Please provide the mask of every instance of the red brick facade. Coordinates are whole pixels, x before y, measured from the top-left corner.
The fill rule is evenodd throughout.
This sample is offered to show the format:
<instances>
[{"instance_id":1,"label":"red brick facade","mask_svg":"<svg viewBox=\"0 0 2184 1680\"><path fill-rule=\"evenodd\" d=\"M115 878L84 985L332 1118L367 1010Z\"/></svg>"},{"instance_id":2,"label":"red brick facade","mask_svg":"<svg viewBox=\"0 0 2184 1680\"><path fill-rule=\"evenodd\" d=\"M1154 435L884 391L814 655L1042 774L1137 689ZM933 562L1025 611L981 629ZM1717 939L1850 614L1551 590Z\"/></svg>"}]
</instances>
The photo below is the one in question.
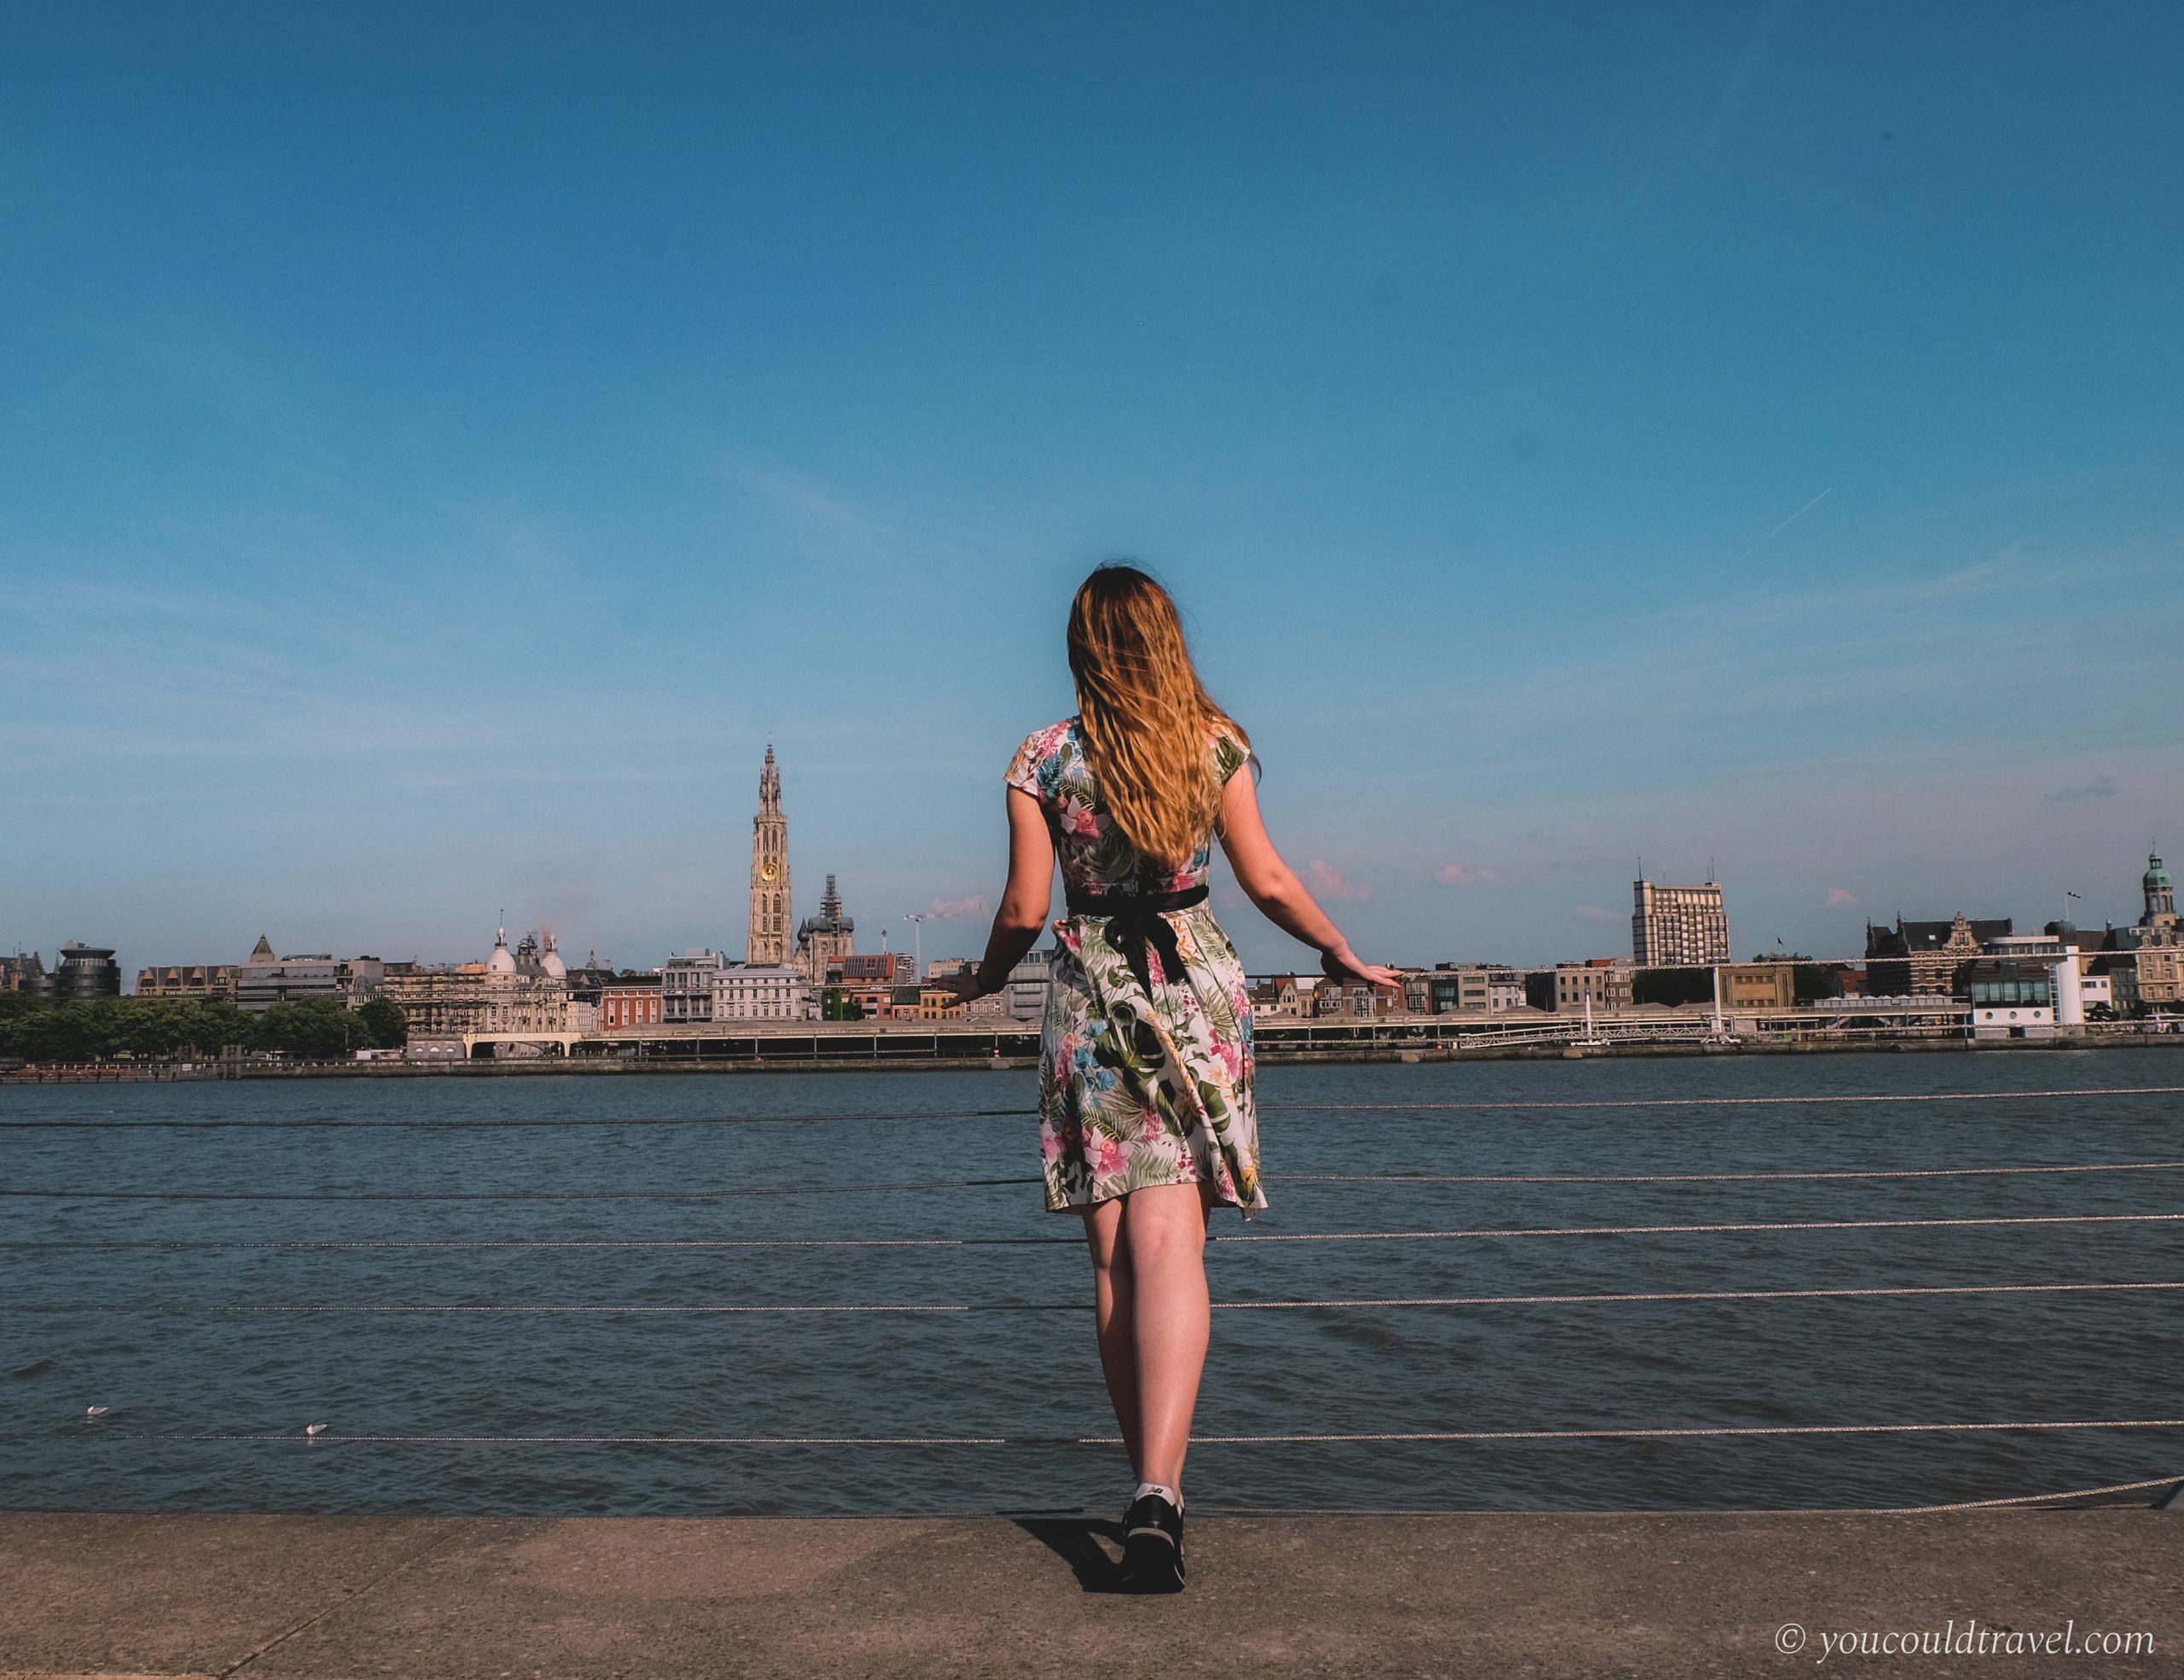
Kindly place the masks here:
<instances>
[{"instance_id":1,"label":"red brick facade","mask_svg":"<svg viewBox=\"0 0 2184 1680\"><path fill-rule=\"evenodd\" d=\"M602 986L599 1005L600 1030L608 1032L660 1025L662 1019L662 991L656 979L649 983L620 982Z\"/></svg>"}]
</instances>

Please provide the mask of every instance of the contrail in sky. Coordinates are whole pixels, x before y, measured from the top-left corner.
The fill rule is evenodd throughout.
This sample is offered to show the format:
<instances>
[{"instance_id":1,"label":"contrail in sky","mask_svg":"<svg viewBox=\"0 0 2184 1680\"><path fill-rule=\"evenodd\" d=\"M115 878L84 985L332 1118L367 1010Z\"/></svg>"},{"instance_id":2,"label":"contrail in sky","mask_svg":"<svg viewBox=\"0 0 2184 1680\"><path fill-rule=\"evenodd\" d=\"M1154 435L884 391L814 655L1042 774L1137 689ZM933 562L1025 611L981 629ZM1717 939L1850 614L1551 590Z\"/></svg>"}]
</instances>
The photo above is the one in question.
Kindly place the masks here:
<instances>
[{"instance_id":1,"label":"contrail in sky","mask_svg":"<svg viewBox=\"0 0 2184 1680\"><path fill-rule=\"evenodd\" d=\"M1833 490L1832 486L1824 490L1784 520L1737 558L1732 564L1740 564L1757 552L1830 495Z\"/></svg>"}]
</instances>

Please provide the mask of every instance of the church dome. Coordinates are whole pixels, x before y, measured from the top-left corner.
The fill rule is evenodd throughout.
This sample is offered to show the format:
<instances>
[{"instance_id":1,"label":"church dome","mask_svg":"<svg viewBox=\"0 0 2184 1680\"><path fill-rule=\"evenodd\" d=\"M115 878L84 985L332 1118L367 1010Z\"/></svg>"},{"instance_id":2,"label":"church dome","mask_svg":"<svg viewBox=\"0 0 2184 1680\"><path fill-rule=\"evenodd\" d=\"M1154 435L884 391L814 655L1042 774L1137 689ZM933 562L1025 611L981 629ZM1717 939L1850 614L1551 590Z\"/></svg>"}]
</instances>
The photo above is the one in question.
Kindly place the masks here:
<instances>
[{"instance_id":1,"label":"church dome","mask_svg":"<svg viewBox=\"0 0 2184 1680\"><path fill-rule=\"evenodd\" d=\"M549 932L544 937L543 950L539 961L540 970L547 976L555 980L566 980L567 974L566 965L559 953L553 935Z\"/></svg>"},{"instance_id":2,"label":"church dome","mask_svg":"<svg viewBox=\"0 0 2184 1680\"><path fill-rule=\"evenodd\" d=\"M491 976L514 978L518 973L516 960L506 945L504 928L497 933L496 945L485 965L487 974Z\"/></svg>"},{"instance_id":3,"label":"church dome","mask_svg":"<svg viewBox=\"0 0 2184 1680\"><path fill-rule=\"evenodd\" d=\"M2173 881L2159 854L2156 852L2149 854L2149 867L2142 880L2142 887L2148 892L2173 890Z\"/></svg>"}]
</instances>

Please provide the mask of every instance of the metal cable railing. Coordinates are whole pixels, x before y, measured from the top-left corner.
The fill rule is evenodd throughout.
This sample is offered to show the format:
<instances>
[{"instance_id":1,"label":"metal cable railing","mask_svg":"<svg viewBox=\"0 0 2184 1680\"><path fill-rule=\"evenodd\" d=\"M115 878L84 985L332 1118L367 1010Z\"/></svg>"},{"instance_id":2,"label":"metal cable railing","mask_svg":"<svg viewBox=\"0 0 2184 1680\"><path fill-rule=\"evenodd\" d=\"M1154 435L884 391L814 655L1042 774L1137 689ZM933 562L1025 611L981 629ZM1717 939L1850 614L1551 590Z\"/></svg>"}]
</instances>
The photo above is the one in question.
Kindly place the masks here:
<instances>
[{"instance_id":1,"label":"metal cable railing","mask_svg":"<svg viewBox=\"0 0 2184 1680\"><path fill-rule=\"evenodd\" d=\"M293 1300L113 1299L0 1302L0 1317L923 1317L990 1320L992 1316L1089 1312L1089 1300L781 1301L432 1301L334 1298ZM1317 1296L1213 1301L1222 1312L1547 1311L1692 1305L1995 1298L2090 1298L2175 1301L2184 1281L2106 1275L2072 1279L1791 1283L1774 1288ZM2184 1222L2184 1212L2147 1211L2021 1213L1955 1212L1850 1218L1224 1233L1211 1239L1217 1253L1246 1251L1246 1245L1371 1244L1987 1230L2005 1234L2070 1229L2158 1231ZM751 1236L747 1237L56 1236L0 1240L9 1254L110 1251L229 1253L296 1252L902 1250L1079 1247L1075 1232L1064 1235ZM885 1182L559 1189L416 1189L0 1187L0 1198L60 1203L174 1204L711 1203L724 1200L960 1191L1037 1185L1029 1176ZM2184 1428L2184 1419L2155 1416L1898 1421L1725 1423L1555 1428L1235 1433L1194 1436L1194 1445L1227 1448L1357 1445L1636 1442L2145 1432ZM1269 1176L1272 1183L1407 1186L1716 1186L2057 1179L2184 1171L2184 1158L1633 1173L1301 1173ZM363 1447L1112 1448L1117 1437L1066 1434L460 1433L317 1427L314 1443ZM851 1120L872 1125L1025 1117L1029 1111L996 1108L877 1115L841 1110L811 1115L464 1118L363 1122L328 1117L0 1121L0 1131L259 1130L386 1131L670 1126ZM1265 1108L1329 1114L1608 1110L2059 1100L2184 1094L2184 1086L2113 1086L2077 1090L1590 1100L1263 1104ZM89 1439L155 1444L293 1444L301 1434L239 1429L132 1433L95 1417L74 1421ZM2064 1491L1876 1510L1968 1510L2119 1494L2170 1485L2169 1476ZM51 1440L52 1433L0 1439Z\"/></svg>"},{"instance_id":2,"label":"metal cable railing","mask_svg":"<svg viewBox=\"0 0 2184 1680\"><path fill-rule=\"evenodd\" d=\"M325 1116L276 1117L166 1117L145 1119L0 1119L0 1131L242 1130L433 1131L671 1127L854 1122L867 1125L916 1124L970 1119L1036 1117L1036 1107L876 1113L855 1110L754 1115L441 1117L359 1121ZM1323 1113L1431 1112L1575 1112L1662 1108L1757 1107L2045 1100L2120 1096L2184 1095L2184 1086L2159 1085L1966 1092L1888 1094L1824 1093L1755 1096L1684 1096L1663 1098L1259 1103L1260 1112Z\"/></svg>"},{"instance_id":3,"label":"metal cable railing","mask_svg":"<svg viewBox=\"0 0 2184 1680\"><path fill-rule=\"evenodd\" d=\"M619 1304L348 1302L277 1303L219 1301L14 1303L0 1305L0 1315L157 1314L224 1316L504 1315L706 1316L726 1315L955 1315L1090 1312L1090 1300L1063 1302L831 1303L637 1303ZM1821 1287L1766 1289L1435 1297L1211 1301L1211 1309L1255 1311L1539 1306L1990 1295L2184 1291L2184 1281L2106 1282L1902 1286Z\"/></svg>"},{"instance_id":4,"label":"metal cable railing","mask_svg":"<svg viewBox=\"0 0 2184 1680\"><path fill-rule=\"evenodd\" d=\"M857 1249L1083 1247L1078 1236L1008 1237L599 1239L167 1239L159 1238L9 1240L0 1244L4 1250L136 1249L208 1250L550 1249L714 1250L839 1248ZM1243 1232L1208 1235L1208 1245L1477 1240L2052 1226L2184 1224L2184 1212L2091 1214L1979 1216L1545 1227L1484 1227L1443 1229L1292 1233Z\"/></svg>"}]
</instances>

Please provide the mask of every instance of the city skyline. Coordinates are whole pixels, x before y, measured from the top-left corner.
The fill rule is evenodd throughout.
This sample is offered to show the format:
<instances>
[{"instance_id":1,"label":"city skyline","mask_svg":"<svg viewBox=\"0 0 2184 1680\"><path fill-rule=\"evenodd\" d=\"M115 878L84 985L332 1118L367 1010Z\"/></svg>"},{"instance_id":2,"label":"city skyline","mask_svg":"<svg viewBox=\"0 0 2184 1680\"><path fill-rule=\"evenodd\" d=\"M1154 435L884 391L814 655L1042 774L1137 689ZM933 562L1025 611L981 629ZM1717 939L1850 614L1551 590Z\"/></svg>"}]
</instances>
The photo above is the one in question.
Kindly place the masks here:
<instances>
[{"instance_id":1,"label":"city skyline","mask_svg":"<svg viewBox=\"0 0 2184 1680\"><path fill-rule=\"evenodd\" d=\"M835 871L868 939L913 909L997 895L1004 858L1000 775L1018 741L1072 709L1060 632L1070 589L1099 560L1141 558L1177 591L1211 690L1255 736L1272 834L1360 949L1406 961L1464 951L1525 962L1619 945L1633 877L1729 882L1734 950L1854 951L1862 919L1969 914L2123 919L2147 841L2184 834L2184 668L2173 628L2184 567L2184 326L2169 298L2184 233L2168 177L2184 137L2172 77L2184 16L2127 6L2102 30L2040 6L1792 9L1712 3L1676 14L1061 9L1031 29L969 12L536 17L87 5L20 16L0 74L0 148L16 257L0 282L0 681L7 829L0 945L119 940L148 962L231 961L262 930L312 950L465 950L495 908L618 956L742 943L748 764L781 743L807 882ZM1217 883L1217 902L1254 969L1289 966L1297 950ZM974 949L979 928L929 923L928 956Z\"/></svg>"},{"instance_id":2,"label":"city skyline","mask_svg":"<svg viewBox=\"0 0 2184 1680\"><path fill-rule=\"evenodd\" d=\"M1704 886L1679 886L1641 877L1630 883L1641 911L1629 918L1626 952L1603 951L1594 947L1521 956L1474 950L1417 956L1388 954L1394 965L1415 969L1455 962L1494 963L1521 968L1589 962L1629 961L1640 967L1766 960L1780 956L1848 964L1867 960L1873 929L1906 920L1901 909L1878 916L1868 911L1860 920L1861 942L1855 947L1809 949L1776 935L1769 947L1756 947L1740 959L1734 933L1700 936L1690 945L1672 943L1661 955L1649 953L1647 942L1664 938L1646 911L1665 893L1683 899L1709 895L1716 922L1724 922L1724 887L1711 871ZM836 872L826 871L821 916L799 918L787 889L792 848L780 770L770 741L761 775L758 810L754 817L749 882L751 912L745 921L741 967L804 966L804 939L815 930L838 934L821 945L826 950L850 949L854 917L838 891ZM938 941L928 960L951 962L974 956L982 946L989 908L983 899L950 902L935 898L929 911L907 913L883 921L875 950L903 950L893 934L896 922L910 926L913 948L921 948L921 927L971 922L976 935L967 942ZM2023 921L2031 927L2066 921L2085 930L2127 928L2152 911L2143 876L2135 884L2141 915L2089 915L2086 904L2106 895L2067 890L2062 909L2053 918L2003 908L2002 921ZM727 956L733 942L714 945L709 939L698 944L676 943L659 950L658 962L647 962L644 952L630 956L599 956L599 941L593 941L587 961L646 972L676 956ZM163 956L120 967L209 968L237 961L219 954L181 958ZM770 925L796 931L782 935L783 947L753 950L752 936L764 912ZM479 960L467 946L453 950L412 951L405 960L433 964ZM523 941L542 939L549 953L565 930L541 919L524 928ZM1246 964L1263 975L1310 968L1309 960ZM506 949L508 916L505 905L496 910L494 951ZM269 959L276 953L261 931L248 960ZM1236 893L1233 883L1221 880L1217 860L1217 899ZM392 956L357 945L342 949L375 960ZM2145 861L2151 870L2162 868L2158 845L2150 847ZM765 858L779 860L780 887L773 889L774 873L761 867ZM43 948L15 942L8 955L38 954ZM73 939L53 941L56 953L70 946L94 944ZM1303 947L1294 947L1285 956L1310 957ZM1587 920L1597 926L1612 920L1606 915ZM1966 913L1960 904L1948 913L1960 917ZM306 955L282 950L284 959Z\"/></svg>"}]
</instances>

